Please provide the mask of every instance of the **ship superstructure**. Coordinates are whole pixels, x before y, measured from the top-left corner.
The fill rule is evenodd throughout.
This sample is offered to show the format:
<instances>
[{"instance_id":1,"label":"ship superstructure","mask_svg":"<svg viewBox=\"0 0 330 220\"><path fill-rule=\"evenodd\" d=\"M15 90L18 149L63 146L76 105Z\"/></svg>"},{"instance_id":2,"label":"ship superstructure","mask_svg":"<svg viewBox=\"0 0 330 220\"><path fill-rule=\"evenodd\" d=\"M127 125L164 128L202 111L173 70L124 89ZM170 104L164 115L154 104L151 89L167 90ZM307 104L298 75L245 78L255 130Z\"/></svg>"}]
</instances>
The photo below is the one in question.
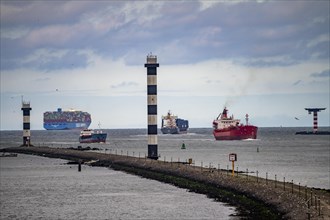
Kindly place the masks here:
<instances>
[{"instance_id":1,"label":"ship superstructure","mask_svg":"<svg viewBox=\"0 0 330 220\"><path fill-rule=\"evenodd\" d=\"M79 141L81 143L105 143L106 141L107 133L103 133L103 132L104 131L100 130L85 129L80 132Z\"/></svg>"},{"instance_id":2,"label":"ship superstructure","mask_svg":"<svg viewBox=\"0 0 330 220\"><path fill-rule=\"evenodd\" d=\"M43 125L46 130L66 130L77 129L81 130L82 129L86 129L90 126L91 122L91 115L87 112L80 111L76 110L62 111L62 109L58 107L57 111L50 111L44 112L43 119Z\"/></svg>"}]
</instances>

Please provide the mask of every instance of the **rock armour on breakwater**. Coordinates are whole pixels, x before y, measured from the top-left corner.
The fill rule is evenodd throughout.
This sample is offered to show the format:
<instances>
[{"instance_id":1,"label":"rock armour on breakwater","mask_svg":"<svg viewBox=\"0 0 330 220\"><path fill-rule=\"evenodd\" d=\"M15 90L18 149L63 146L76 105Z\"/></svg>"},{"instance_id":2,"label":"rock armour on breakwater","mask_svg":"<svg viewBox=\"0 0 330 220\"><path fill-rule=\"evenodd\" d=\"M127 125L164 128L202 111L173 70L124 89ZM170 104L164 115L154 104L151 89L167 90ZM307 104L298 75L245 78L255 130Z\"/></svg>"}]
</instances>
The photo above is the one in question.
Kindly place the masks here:
<instances>
[{"instance_id":1,"label":"rock armour on breakwater","mask_svg":"<svg viewBox=\"0 0 330 220\"><path fill-rule=\"evenodd\" d=\"M329 205L330 195L329 190L314 190L314 195L319 195L321 207L317 208L308 208L307 201L305 200L304 193L305 188L301 188L298 195L298 186L292 187L292 193L288 183L286 192L281 188L279 182L277 184L273 181L263 179L244 175L236 175L233 177L223 170L219 170L192 166L187 164L159 161L142 158L101 153L96 152L80 151L62 148L34 147L19 147L15 148L10 148L2 149L3 152L11 152L29 154L34 154L54 158L58 158L76 161L80 160L84 162L93 161L92 165L97 166L105 166L110 167L150 178L157 179L166 183L168 178L160 178L158 174L181 178L181 180L172 180L181 182L186 179L193 182L181 187L191 188L192 183L198 183L208 187L197 192L204 193L214 198L220 198L221 201L227 202L250 209L248 212L253 213L254 209L261 204L274 214L269 215L279 219L308 219L309 212L311 219L330 219L329 212ZM248 203L255 201L259 204L254 207L247 207L243 200L248 198ZM218 196L214 190L215 188L220 190L224 194L231 193L226 196ZM171 179L170 183L174 184ZM259 218L261 216L253 216ZM309 187L308 192L311 192Z\"/></svg>"}]
</instances>

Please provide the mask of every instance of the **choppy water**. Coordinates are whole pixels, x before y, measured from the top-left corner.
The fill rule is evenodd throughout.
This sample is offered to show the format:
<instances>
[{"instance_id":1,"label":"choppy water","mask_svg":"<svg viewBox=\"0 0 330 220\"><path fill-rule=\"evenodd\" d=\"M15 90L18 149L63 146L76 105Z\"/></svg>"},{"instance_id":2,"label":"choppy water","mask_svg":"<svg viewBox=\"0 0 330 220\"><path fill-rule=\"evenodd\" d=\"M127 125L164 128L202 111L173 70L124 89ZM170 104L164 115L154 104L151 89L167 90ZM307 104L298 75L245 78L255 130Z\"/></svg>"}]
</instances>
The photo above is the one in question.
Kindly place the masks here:
<instances>
[{"instance_id":1,"label":"choppy water","mask_svg":"<svg viewBox=\"0 0 330 220\"><path fill-rule=\"evenodd\" d=\"M102 168L85 167L81 174L65 165L61 165L64 161L44 158L19 155L18 159L1 158L1 210L6 210L6 216L18 214L11 211L12 205L16 209L26 208L25 202L17 205L19 199L14 198L28 194L27 198L32 205L28 205L24 215L43 218L52 216L55 212L58 218L67 218L84 217L80 212L85 213L86 218L103 218L136 219L142 218L153 219L227 219L234 211L233 207L229 207L219 203L215 203L201 195L192 194L168 185L149 180ZM274 179L276 174L278 180L283 181L283 177L288 181L314 187L330 189L330 135L315 136L305 135L295 135L296 131L307 130L311 128L259 128L258 140L232 141L215 141L212 135L212 129L206 128L197 129L190 129L189 134L173 135L159 135L158 148L160 156L159 160L174 161L185 161L192 158L196 166L204 166L225 169L231 165L228 159L229 153L237 153L239 159L235 164L235 169L248 172L254 176L258 170L259 177L266 177L266 172L269 179ZM114 153L138 157L144 157L147 153L147 137L145 129L113 129L104 131L108 133L107 144L87 144L83 145L78 143L79 131L32 131L32 145L46 145L52 147L76 147L80 145L101 148L103 153ZM2 148L19 146L22 141L22 131L1 131L0 143ZM28 178L25 188L19 194L15 194L16 188L12 188L11 184L21 181L25 182ZM47 208L34 209L47 203ZM185 150L180 149L183 142L187 145ZM16 166L27 161L28 165ZM44 194L45 202L41 199ZM40 172L33 172L39 168Z\"/></svg>"},{"instance_id":2,"label":"choppy water","mask_svg":"<svg viewBox=\"0 0 330 220\"><path fill-rule=\"evenodd\" d=\"M0 219L236 219L229 216L235 212L235 208L213 201L204 195L187 192L183 189L177 188L173 186L112 170L106 168L83 166L81 172L77 172L77 166L66 165L66 161L59 159L52 159L29 155L20 155L16 158L0 158L1 176L0 200L1 206Z\"/></svg>"},{"instance_id":3,"label":"choppy water","mask_svg":"<svg viewBox=\"0 0 330 220\"><path fill-rule=\"evenodd\" d=\"M239 159L235 164L235 170L238 166L239 171L245 171L248 169L252 176L257 170L260 177L265 177L267 172L269 178L273 179L277 175L278 180L283 180L284 176L288 182L292 180L296 183L314 187L330 189L330 185L329 181L330 177L330 135L295 135L295 131L310 130L312 128L259 128L257 140L233 141L215 141L212 134L212 129L206 128L195 128L189 130L189 134L171 135L165 135L159 134L158 143L158 152L160 155L160 160L173 161L185 161L192 158L196 166L211 166L217 168L226 169L228 164L231 167L228 157L229 153L237 153ZM145 129L112 129L103 131L108 132L107 143L103 144L79 144L78 139L79 135L79 131L31 131L32 135L32 143L36 145L45 145L55 147L77 147L78 145L94 147L102 149L107 149L105 153L114 153L139 157L144 157L147 153L147 137ZM15 146L19 146L22 142L22 131L0 131L1 136L0 140L1 148ZM184 141L186 146L186 150L181 150L181 146ZM320 128L320 130L329 130L329 128Z\"/></svg>"}]
</instances>

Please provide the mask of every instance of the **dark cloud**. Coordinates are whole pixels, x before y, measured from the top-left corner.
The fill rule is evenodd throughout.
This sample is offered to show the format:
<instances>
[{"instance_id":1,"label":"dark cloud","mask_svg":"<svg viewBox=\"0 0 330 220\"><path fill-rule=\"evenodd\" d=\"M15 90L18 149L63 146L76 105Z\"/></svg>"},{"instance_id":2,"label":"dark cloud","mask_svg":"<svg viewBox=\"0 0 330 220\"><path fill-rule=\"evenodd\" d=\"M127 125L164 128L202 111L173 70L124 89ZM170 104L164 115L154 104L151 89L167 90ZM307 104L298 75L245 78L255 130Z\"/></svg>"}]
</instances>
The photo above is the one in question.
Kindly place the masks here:
<instances>
[{"instance_id":1,"label":"dark cloud","mask_svg":"<svg viewBox=\"0 0 330 220\"><path fill-rule=\"evenodd\" d=\"M9 70L17 68L20 68L22 64L21 62L24 57L34 52L34 50L30 51L32 50L26 48L22 46L21 41L20 41L16 39L2 39L1 37L0 44L0 53L1 55L0 60L0 64L1 70Z\"/></svg>"},{"instance_id":2,"label":"dark cloud","mask_svg":"<svg viewBox=\"0 0 330 220\"><path fill-rule=\"evenodd\" d=\"M328 69L321 72L317 73L313 73L309 76L314 77L330 77L330 69Z\"/></svg>"},{"instance_id":3,"label":"dark cloud","mask_svg":"<svg viewBox=\"0 0 330 220\"><path fill-rule=\"evenodd\" d=\"M298 59L305 59L311 56L311 48L306 48L307 43L320 35L329 33L329 23L322 19L317 23L314 19L319 18L328 19L329 15L327 11L330 3L320 2L302 2L292 1L290 2L275 2L259 3L248 2L225 6L221 4L204 12L208 14L202 17L208 20L209 22L201 21L201 24L206 23L220 27L222 31L219 35L219 42L223 44L218 48L219 54L221 50L223 55L228 54L232 57L236 56L258 58L274 56L289 56ZM328 47L324 47L321 51L326 51ZM210 48L213 54L215 50Z\"/></svg>"},{"instance_id":4,"label":"dark cloud","mask_svg":"<svg viewBox=\"0 0 330 220\"><path fill-rule=\"evenodd\" d=\"M88 60L86 54L80 54L75 51L70 50L72 51L68 51L61 55L55 55L53 51L46 52L39 55L34 55L33 59L27 62L23 62L19 59L1 59L1 70L8 70L24 68L37 69L47 72L49 72L64 69L68 69L85 68L88 64Z\"/></svg>"},{"instance_id":5,"label":"dark cloud","mask_svg":"<svg viewBox=\"0 0 330 220\"><path fill-rule=\"evenodd\" d=\"M60 24L72 24L76 23L80 21L84 15L94 11L95 10L99 10L109 4L105 1L99 1L96 3L93 1L59 1L47 0L45 1L1 1L0 5L1 7L1 24L3 28L7 27L18 26L26 26L34 28L47 25Z\"/></svg>"},{"instance_id":6,"label":"dark cloud","mask_svg":"<svg viewBox=\"0 0 330 220\"><path fill-rule=\"evenodd\" d=\"M52 56L47 57L43 57L39 59L27 64L29 66L37 68L43 70L48 71L64 69L71 69L82 68L87 67L87 56L83 54L79 54L73 51L68 51L68 52L61 56L56 57Z\"/></svg>"},{"instance_id":7,"label":"dark cloud","mask_svg":"<svg viewBox=\"0 0 330 220\"><path fill-rule=\"evenodd\" d=\"M1 60L1 61L0 65L2 70L10 70L15 69L19 66L17 66L17 62L13 60L9 60L5 61L6 60Z\"/></svg>"},{"instance_id":8,"label":"dark cloud","mask_svg":"<svg viewBox=\"0 0 330 220\"><path fill-rule=\"evenodd\" d=\"M245 58L253 60L245 65L258 66L279 66L295 64L313 58L329 58L329 40L319 40L321 36L329 36L329 1L273 1L260 3L251 1L232 4L221 2L201 11L201 4L196 1L167 1L159 2L139 1L135 2L125 1L69 1L17 2L3 1L1 5L1 29L25 27L27 32L14 39L10 39L1 34L1 46L6 49L1 52L1 68L8 69L18 67L24 64L19 62L36 50L45 48L74 51L82 49L90 49L99 55L116 59L123 57L128 64L141 65L141 61L145 59L146 54L151 51L159 56L164 64L193 63L211 59ZM42 69L57 68L70 68L72 63L83 68L86 64L86 58L81 55L73 54L44 63L34 64L34 66ZM265 58L282 56L289 58L284 61L265 61Z\"/></svg>"}]
</instances>

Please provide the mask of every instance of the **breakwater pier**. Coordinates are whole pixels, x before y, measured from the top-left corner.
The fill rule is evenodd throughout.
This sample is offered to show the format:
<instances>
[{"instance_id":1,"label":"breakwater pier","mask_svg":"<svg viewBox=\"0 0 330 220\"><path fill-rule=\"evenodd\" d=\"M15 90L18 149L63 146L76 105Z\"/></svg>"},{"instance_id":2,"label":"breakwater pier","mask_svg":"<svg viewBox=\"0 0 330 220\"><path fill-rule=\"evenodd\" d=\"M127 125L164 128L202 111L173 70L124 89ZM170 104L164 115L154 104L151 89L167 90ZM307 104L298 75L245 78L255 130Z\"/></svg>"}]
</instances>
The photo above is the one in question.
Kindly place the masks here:
<instances>
[{"instance_id":1,"label":"breakwater pier","mask_svg":"<svg viewBox=\"0 0 330 220\"><path fill-rule=\"evenodd\" d=\"M232 204L236 206L243 217L247 216L253 219L329 219L329 191L309 188L285 182L269 180L236 172L233 177L227 170L223 170L212 168L207 168L200 166L194 166L188 163L169 162L149 159L145 157L138 157L123 155L109 154L91 151L81 151L72 149L41 147L14 147L1 150L5 152L31 154L55 158L59 158L79 162L96 166L104 166L149 178L154 179L188 189L195 192L206 194L214 199Z\"/></svg>"}]
</instances>

